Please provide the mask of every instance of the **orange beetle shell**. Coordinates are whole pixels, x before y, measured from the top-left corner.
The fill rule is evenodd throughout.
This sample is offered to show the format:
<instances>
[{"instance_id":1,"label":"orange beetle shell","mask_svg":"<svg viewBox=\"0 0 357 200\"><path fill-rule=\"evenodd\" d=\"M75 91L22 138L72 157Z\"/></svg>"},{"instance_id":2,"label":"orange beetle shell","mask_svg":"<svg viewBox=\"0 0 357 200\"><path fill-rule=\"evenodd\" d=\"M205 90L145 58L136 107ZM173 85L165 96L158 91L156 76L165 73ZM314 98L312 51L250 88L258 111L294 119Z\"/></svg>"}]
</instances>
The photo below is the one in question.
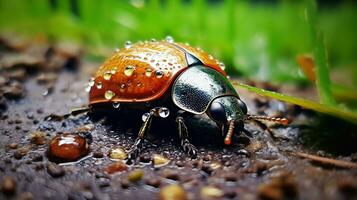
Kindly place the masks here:
<instances>
[{"instance_id":1,"label":"orange beetle shell","mask_svg":"<svg viewBox=\"0 0 357 200\"><path fill-rule=\"evenodd\" d=\"M162 41L157 42L140 42L118 51L101 66L96 73L94 79L94 85L92 81L89 97L89 104L92 105L100 103L127 102L144 102L156 100L163 96L177 76L188 67L185 53L189 53L201 61L206 66L212 68L226 76L225 71L220 66L219 62L211 56L201 50L197 49L185 44Z\"/></svg>"}]
</instances>

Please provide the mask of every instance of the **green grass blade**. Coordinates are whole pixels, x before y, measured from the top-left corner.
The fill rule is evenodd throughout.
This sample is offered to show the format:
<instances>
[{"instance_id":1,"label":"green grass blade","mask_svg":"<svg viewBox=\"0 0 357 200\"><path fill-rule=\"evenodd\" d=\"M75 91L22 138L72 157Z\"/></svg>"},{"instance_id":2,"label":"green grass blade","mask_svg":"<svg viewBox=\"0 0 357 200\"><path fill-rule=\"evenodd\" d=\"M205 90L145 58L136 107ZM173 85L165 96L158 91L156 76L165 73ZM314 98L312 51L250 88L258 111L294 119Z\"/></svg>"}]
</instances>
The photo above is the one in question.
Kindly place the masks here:
<instances>
[{"instance_id":1,"label":"green grass blade","mask_svg":"<svg viewBox=\"0 0 357 200\"><path fill-rule=\"evenodd\" d=\"M321 103L329 105L335 105L336 103L333 97L330 85L329 73L327 59L327 54L323 39L322 33L318 30L317 25L317 6L315 0L306 0L306 20L310 34L311 46L312 44L314 57L316 61L316 83Z\"/></svg>"},{"instance_id":2,"label":"green grass blade","mask_svg":"<svg viewBox=\"0 0 357 200\"><path fill-rule=\"evenodd\" d=\"M236 82L232 82L233 85L246 90L256 93L260 95L269 97L282 101L293 104L322 113L337 117L351 122L357 124L357 114L348 111L334 106L325 105L320 103L309 100L299 98L275 92L265 90L240 83Z\"/></svg>"}]
</instances>

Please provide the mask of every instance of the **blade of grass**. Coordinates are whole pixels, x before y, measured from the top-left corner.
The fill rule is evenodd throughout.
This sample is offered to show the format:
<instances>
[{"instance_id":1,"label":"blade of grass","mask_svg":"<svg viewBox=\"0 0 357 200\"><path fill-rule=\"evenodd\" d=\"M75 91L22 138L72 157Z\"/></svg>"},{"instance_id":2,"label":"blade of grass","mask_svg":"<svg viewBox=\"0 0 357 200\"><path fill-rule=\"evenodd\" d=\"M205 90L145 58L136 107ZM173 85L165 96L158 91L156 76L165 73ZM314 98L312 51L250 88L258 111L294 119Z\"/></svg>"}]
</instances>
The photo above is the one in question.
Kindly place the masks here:
<instances>
[{"instance_id":1,"label":"blade of grass","mask_svg":"<svg viewBox=\"0 0 357 200\"><path fill-rule=\"evenodd\" d=\"M317 25L317 6L315 0L305 0L306 6L306 20L308 27L310 35L311 44L313 48L313 52L316 63L316 83L321 104L335 105L336 103L333 97L330 85L329 73L327 59L327 54L323 39L322 33L318 30Z\"/></svg>"},{"instance_id":2,"label":"blade of grass","mask_svg":"<svg viewBox=\"0 0 357 200\"><path fill-rule=\"evenodd\" d=\"M257 94L269 97L289 103L293 104L322 113L341 118L342 119L349 121L355 124L357 124L357 114L348 111L335 106L331 106L322 104L317 102L287 95L258 88L247 85L233 81L232 82L233 85L243 89L245 89L251 92L257 93Z\"/></svg>"}]
</instances>

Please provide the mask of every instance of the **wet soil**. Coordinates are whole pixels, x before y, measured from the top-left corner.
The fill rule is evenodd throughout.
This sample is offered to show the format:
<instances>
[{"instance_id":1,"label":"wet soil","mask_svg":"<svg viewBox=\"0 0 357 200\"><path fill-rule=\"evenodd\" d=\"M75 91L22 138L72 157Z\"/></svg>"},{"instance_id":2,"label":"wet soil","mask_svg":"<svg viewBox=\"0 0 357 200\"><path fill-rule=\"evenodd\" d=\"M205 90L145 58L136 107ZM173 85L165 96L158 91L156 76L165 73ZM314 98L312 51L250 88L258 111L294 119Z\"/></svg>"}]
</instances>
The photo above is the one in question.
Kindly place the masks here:
<instances>
[{"instance_id":1,"label":"wet soil","mask_svg":"<svg viewBox=\"0 0 357 200\"><path fill-rule=\"evenodd\" d=\"M196 116L188 121L188 127L193 143L200 150L196 159L188 158L180 148L176 129L173 123L168 123L163 119L154 119L154 123L141 155L135 164L129 165L119 159L113 159L112 149L120 148L127 152L135 140L141 121L141 115L129 114L123 116L113 108L112 112L97 114L82 114L65 118L61 116L68 114L71 109L87 105L88 95L85 90L86 84L92 74L100 64L89 60L81 54L79 48L71 46L63 48L63 44L29 43L21 45L17 42L1 39L0 52L1 73L0 78L0 199L159 199L169 199L173 196L177 199L357 199L357 170L332 166L314 162L291 155L290 152L303 152L357 163L355 127L331 118L322 117L301 108L240 91L241 98L246 102L251 113L287 117L293 122L287 126L266 125L271 126L271 133L262 124L246 123L246 127L251 133L251 137L237 136L232 146L224 146L218 130L206 116ZM51 158L48 152L51 139L62 134L73 134L85 139L89 147L89 152L78 153L77 161L65 162ZM259 86L280 91L279 87L256 83ZM303 94L303 87L295 89Z\"/></svg>"}]
</instances>

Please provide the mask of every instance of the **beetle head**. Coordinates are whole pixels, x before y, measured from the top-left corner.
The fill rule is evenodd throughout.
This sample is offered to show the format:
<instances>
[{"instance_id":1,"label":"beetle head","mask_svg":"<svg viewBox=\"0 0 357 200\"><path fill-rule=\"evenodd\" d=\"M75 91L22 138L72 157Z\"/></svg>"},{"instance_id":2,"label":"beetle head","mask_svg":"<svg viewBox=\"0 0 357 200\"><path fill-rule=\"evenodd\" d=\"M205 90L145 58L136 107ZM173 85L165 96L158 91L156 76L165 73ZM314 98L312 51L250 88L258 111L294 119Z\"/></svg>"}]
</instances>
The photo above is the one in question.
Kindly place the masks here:
<instances>
[{"instance_id":1,"label":"beetle head","mask_svg":"<svg viewBox=\"0 0 357 200\"><path fill-rule=\"evenodd\" d=\"M239 133L244 130L244 122L248 120L257 121L269 121L282 124L287 124L290 122L284 118L280 118L263 116L259 116L247 114L247 107L245 103L236 96L222 96L217 98L212 101L207 112L208 116L214 121L215 121L222 131L222 135L225 137L224 142L227 145L231 144L232 137L234 133Z\"/></svg>"},{"instance_id":2,"label":"beetle head","mask_svg":"<svg viewBox=\"0 0 357 200\"><path fill-rule=\"evenodd\" d=\"M234 132L240 132L243 128L243 123L245 116L247 113L247 108L244 102L239 99L238 97L234 96L223 96L217 98L212 101L207 112L208 116L214 121L216 122L218 126L222 128L222 134L225 138L224 143L228 145L231 143L231 139Z\"/></svg>"}]
</instances>

